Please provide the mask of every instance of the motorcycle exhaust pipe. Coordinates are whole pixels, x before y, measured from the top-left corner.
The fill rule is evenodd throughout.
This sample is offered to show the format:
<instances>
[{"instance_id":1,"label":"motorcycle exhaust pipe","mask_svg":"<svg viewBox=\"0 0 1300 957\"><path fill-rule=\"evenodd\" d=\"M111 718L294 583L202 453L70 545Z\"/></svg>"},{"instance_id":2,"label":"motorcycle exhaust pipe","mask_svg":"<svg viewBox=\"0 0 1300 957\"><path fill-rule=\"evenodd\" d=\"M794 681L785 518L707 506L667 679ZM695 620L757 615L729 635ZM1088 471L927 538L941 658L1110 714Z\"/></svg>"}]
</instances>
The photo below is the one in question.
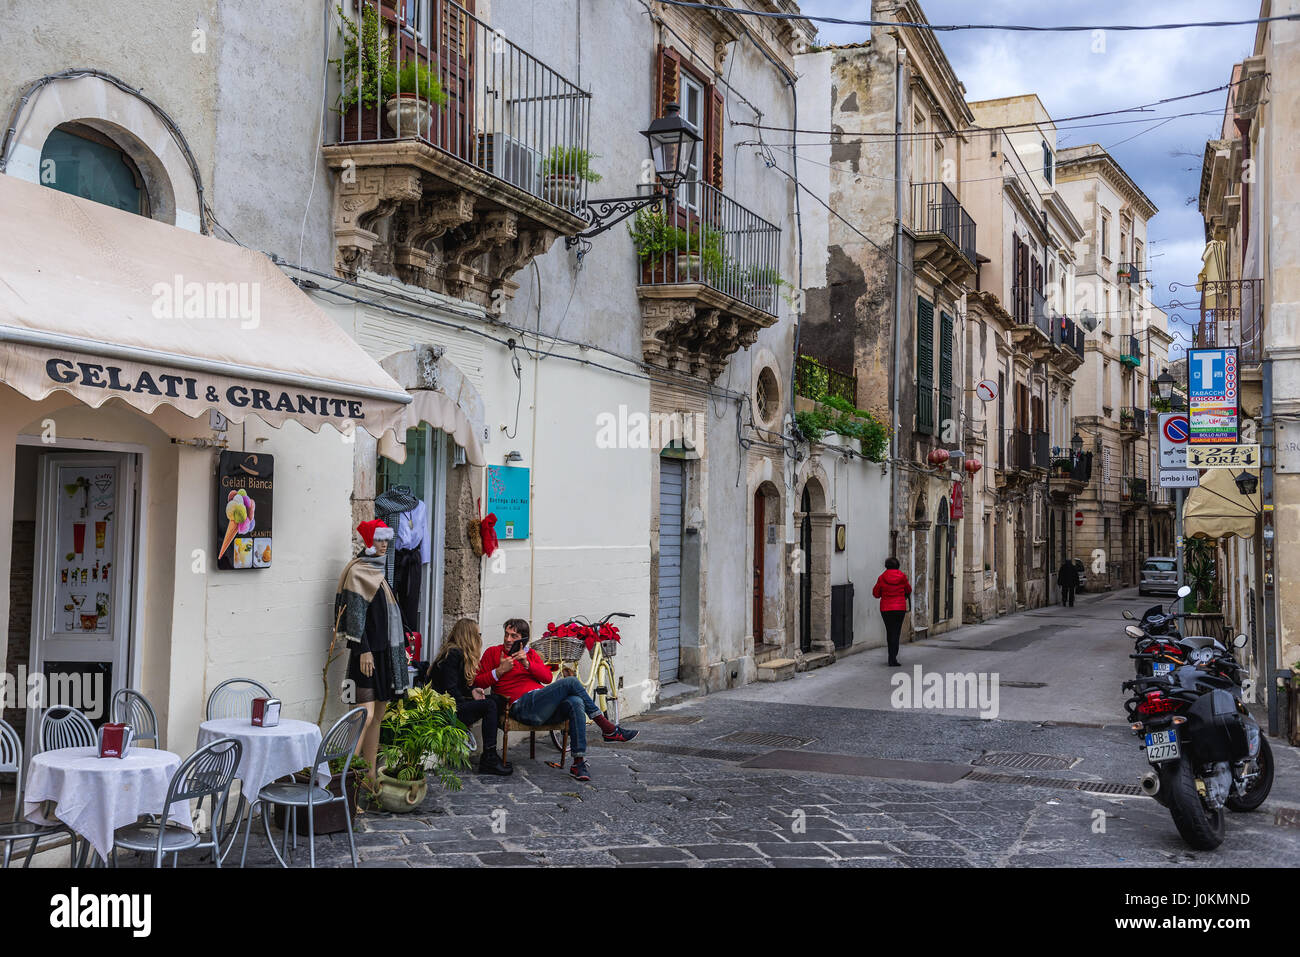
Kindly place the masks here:
<instances>
[{"instance_id":1,"label":"motorcycle exhaust pipe","mask_svg":"<svg viewBox=\"0 0 1300 957\"><path fill-rule=\"evenodd\" d=\"M1141 777L1140 786L1142 791L1146 796L1155 797L1158 793L1160 789L1160 780L1158 774L1153 771L1149 771Z\"/></svg>"}]
</instances>

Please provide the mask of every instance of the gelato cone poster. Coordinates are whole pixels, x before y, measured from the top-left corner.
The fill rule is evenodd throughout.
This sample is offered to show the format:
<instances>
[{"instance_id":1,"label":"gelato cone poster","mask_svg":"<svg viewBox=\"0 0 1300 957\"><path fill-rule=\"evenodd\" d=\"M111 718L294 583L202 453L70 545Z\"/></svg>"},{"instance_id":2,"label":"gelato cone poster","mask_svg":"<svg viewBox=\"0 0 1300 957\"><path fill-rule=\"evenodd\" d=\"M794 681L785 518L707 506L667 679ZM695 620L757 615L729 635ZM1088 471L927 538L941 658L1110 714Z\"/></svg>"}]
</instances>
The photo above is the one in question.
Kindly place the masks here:
<instances>
[{"instance_id":1,"label":"gelato cone poster","mask_svg":"<svg viewBox=\"0 0 1300 957\"><path fill-rule=\"evenodd\" d=\"M262 453L224 451L219 454L217 474L215 539L218 570L237 570L269 567L272 560L272 527L274 468L273 455Z\"/></svg>"}]
</instances>

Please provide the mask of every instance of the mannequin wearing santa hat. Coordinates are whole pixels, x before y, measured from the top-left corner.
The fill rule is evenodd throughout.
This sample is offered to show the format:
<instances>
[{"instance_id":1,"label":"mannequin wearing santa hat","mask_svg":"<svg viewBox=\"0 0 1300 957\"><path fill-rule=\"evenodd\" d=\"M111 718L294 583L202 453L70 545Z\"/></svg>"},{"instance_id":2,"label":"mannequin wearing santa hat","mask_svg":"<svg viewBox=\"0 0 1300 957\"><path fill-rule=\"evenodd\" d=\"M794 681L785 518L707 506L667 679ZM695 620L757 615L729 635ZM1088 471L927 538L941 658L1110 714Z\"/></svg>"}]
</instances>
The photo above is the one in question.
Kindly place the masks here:
<instances>
[{"instance_id":1,"label":"mannequin wearing santa hat","mask_svg":"<svg viewBox=\"0 0 1300 957\"><path fill-rule=\"evenodd\" d=\"M380 730L389 702L403 697L409 688L404 630L396 599L385 578L385 556L395 532L382 521L369 520L356 527L364 544L363 552L347 564L340 578L335 602L336 630L347 642L350 648L346 687L355 691L351 703L361 704L368 714L358 749L368 765L370 781L374 784Z\"/></svg>"}]
</instances>

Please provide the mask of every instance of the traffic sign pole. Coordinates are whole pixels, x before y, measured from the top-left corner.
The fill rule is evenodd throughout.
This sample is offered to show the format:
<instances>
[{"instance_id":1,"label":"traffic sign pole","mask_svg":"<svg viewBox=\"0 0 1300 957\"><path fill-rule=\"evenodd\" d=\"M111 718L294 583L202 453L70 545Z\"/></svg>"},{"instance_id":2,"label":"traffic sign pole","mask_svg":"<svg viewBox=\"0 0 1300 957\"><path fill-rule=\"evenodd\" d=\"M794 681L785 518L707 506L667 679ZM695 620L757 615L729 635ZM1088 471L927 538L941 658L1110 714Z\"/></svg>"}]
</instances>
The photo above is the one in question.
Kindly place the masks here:
<instances>
[{"instance_id":1,"label":"traffic sign pole","mask_svg":"<svg viewBox=\"0 0 1300 957\"><path fill-rule=\"evenodd\" d=\"M1184 535L1183 518L1184 500L1186 493L1183 488L1174 488L1176 506L1175 523L1176 578L1180 589L1184 582ZM1178 603L1178 611L1186 611L1185 599L1179 598Z\"/></svg>"}]
</instances>

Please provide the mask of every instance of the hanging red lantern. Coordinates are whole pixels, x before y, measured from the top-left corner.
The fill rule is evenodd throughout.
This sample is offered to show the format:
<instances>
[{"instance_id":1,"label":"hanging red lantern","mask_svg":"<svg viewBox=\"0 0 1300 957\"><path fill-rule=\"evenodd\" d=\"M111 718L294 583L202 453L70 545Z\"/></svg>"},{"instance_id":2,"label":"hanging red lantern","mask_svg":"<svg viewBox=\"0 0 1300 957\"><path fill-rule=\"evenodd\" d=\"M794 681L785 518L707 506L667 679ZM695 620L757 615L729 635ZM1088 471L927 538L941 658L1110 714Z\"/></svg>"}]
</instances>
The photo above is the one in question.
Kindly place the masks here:
<instances>
[{"instance_id":1,"label":"hanging red lantern","mask_svg":"<svg viewBox=\"0 0 1300 957\"><path fill-rule=\"evenodd\" d=\"M940 467L946 464L950 458L950 454L947 450L940 448L935 448L928 453L927 457L927 461L931 466Z\"/></svg>"},{"instance_id":2,"label":"hanging red lantern","mask_svg":"<svg viewBox=\"0 0 1300 957\"><path fill-rule=\"evenodd\" d=\"M978 459L970 458L963 463L963 469L973 476L982 469L982 465Z\"/></svg>"}]
</instances>

